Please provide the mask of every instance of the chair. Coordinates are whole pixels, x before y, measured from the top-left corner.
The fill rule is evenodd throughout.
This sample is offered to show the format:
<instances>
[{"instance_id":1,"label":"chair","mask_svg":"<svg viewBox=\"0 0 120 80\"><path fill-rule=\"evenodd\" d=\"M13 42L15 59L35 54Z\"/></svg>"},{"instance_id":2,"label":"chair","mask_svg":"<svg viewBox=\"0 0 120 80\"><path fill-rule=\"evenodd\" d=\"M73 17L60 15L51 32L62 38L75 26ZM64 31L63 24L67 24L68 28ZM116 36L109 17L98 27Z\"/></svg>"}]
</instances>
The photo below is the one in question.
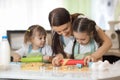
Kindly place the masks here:
<instances>
[{"instance_id":1,"label":"chair","mask_svg":"<svg viewBox=\"0 0 120 80\"><path fill-rule=\"evenodd\" d=\"M7 30L8 41L9 41L11 48L13 51L18 49L21 48L22 45L24 41L24 35L26 30ZM47 30L47 36L46 40L47 38L46 43L49 45L51 45L51 31L49 30Z\"/></svg>"}]
</instances>

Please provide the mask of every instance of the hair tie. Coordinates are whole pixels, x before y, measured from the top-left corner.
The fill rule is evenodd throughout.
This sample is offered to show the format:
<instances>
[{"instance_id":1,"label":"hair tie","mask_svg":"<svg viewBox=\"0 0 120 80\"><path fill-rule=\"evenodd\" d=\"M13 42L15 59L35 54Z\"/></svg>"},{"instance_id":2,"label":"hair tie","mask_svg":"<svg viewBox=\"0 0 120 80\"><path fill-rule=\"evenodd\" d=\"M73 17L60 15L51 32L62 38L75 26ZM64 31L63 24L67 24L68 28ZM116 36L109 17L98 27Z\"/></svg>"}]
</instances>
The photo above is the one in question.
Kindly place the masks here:
<instances>
[{"instance_id":1,"label":"hair tie","mask_svg":"<svg viewBox=\"0 0 120 80\"><path fill-rule=\"evenodd\" d=\"M30 32L29 28L27 31L28 32Z\"/></svg>"}]
</instances>

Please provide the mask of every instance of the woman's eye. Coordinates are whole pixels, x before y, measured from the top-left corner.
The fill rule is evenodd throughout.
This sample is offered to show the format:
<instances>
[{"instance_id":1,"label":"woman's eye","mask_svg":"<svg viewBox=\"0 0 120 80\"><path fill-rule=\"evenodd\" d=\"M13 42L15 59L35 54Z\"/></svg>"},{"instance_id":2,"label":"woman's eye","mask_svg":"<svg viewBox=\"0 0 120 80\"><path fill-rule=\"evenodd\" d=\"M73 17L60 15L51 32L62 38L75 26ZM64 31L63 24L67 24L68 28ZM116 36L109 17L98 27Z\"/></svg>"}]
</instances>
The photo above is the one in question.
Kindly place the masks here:
<instances>
[{"instance_id":1,"label":"woman's eye","mask_svg":"<svg viewBox=\"0 0 120 80\"><path fill-rule=\"evenodd\" d=\"M65 31L69 28L66 28L62 31Z\"/></svg>"},{"instance_id":2,"label":"woman's eye","mask_svg":"<svg viewBox=\"0 0 120 80\"><path fill-rule=\"evenodd\" d=\"M59 31L56 33L60 34L62 32Z\"/></svg>"}]
</instances>

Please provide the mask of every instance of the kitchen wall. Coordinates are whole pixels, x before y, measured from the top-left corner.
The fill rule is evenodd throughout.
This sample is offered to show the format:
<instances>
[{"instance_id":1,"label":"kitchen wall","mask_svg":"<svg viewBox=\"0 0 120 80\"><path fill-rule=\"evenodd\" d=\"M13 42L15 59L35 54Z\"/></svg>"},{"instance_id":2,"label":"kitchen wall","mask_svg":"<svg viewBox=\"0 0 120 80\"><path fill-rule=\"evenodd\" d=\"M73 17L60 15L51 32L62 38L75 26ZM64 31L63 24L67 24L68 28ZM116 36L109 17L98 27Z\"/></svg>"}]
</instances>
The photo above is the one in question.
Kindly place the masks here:
<instances>
[{"instance_id":1,"label":"kitchen wall","mask_svg":"<svg viewBox=\"0 0 120 80\"><path fill-rule=\"evenodd\" d=\"M82 13L89 17L91 17L91 10L92 0L64 0L63 5L64 3L65 8L67 8L71 14L77 12L78 13Z\"/></svg>"},{"instance_id":2,"label":"kitchen wall","mask_svg":"<svg viewBox=\"0 0 120 80\"><path fill-rule=\"evenodd\" d=\"M49 25L48 24L48 15L50 11L56 7L62 7L63 5L61 0L0 0L0 26L2 27L6 27L8 29L27 29L28 26L32 24L40 24L44 26L45 26L46 29L50 29ZM8 28L9 27L11 28Z\"/></svg>"},{"instance_id":3,"label":"kitchen wall","mask_svg":"<svg viewBox=\"0 0 120 80\"><path fill-rule=\"evenodd\" d=\"M71 14L77 12L85 14L87 16L92 19L96 21L97 23L102 29L107 30L109 29L108 21L111 20L117 20L120 15L120 8L119 10L120 4L120 0L0 0L0 42L1 40L1 36L4 34L6 34L6 30L26 30L29 26L34 24L38 24L42 25L45 29L49 30L51 29L48 20L48 15L51 10L57 7L65 7Z\"/></svg>"},{"instance_id":4,"label":"kitchen wall","mask_svg":"<svg viewBox=\"0 0 120 80\"><path fill-rule=\"evenodd\" d=\"M114 15L116 21L117 20L119 19L120 21L120 0L117 0L117 2L115 10L115 17Z\"/></svg>"},{"instance_id":5,"label":"kitchen wall","mask_svg":"<svg viewBox=\"0 0 120 80\"><path fill-rule=\"evenodd\" d=\"M34 24L38 24L42 26L46 29L49 30L51 29L48 21L48 15L51 10L57 7L63 7L63 1L61 0L0 0L0 42L1 40L1 36L5 34L6 34L6 30L26 30L29 26Z\"/></svg>"}]
</instances>

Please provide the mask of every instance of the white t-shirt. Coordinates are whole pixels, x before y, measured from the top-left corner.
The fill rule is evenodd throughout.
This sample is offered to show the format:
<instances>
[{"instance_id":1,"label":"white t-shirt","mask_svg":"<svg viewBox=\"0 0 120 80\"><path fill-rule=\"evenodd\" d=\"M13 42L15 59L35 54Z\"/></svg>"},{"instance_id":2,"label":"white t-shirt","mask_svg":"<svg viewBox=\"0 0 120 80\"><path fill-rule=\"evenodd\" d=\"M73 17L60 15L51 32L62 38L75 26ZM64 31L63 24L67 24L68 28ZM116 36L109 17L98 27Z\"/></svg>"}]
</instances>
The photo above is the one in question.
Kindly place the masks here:
<instances>
[{"instance_id":1,"label":"white t-shirt","mask_svg":"<svg viewBox=\"0 0 120 80\"><path fill-rule=\"evenodd\" d=\"M84 54L90 52L91 52L91 46L89 42L87 45L83 45L79 44L81 46L79 48L80 54ZM66 53L71 55L72 53L72 51L74 40L71 40L65 48L64 50ZM94 39L95 52L98 48L98 45Z\"/></svg>"},{"instance_id":2,"label":"white t-shirt","mask_svg":"<svg viewBox=\"0 0 120 80\"><path fill-rule=\"evenodd\" d=\"M68 45L69 41L76 39L72 36L69 37L61 36L62 38L62 42L64 42L65 46Z\"/></svg>"},{"instance_id":3,"label":"white t-shirt","mask_svg":"<svg viewBox=\"0 0 120 80\"><path fill-rule=\"evenodd\" d=\"M31 45L27 45L23 44L21 48L18 50L14 52L18 53L21 57L26 56L27 56L29 50L29 46ZM52 51L51 46L47 45L44 45L44 47L42 47L41 51L42 55L51 56L52 56ZM38 52L40 52L39 48L38 50L33 50L32 48L31 53Z\"/></svg>"}]
</instances>

